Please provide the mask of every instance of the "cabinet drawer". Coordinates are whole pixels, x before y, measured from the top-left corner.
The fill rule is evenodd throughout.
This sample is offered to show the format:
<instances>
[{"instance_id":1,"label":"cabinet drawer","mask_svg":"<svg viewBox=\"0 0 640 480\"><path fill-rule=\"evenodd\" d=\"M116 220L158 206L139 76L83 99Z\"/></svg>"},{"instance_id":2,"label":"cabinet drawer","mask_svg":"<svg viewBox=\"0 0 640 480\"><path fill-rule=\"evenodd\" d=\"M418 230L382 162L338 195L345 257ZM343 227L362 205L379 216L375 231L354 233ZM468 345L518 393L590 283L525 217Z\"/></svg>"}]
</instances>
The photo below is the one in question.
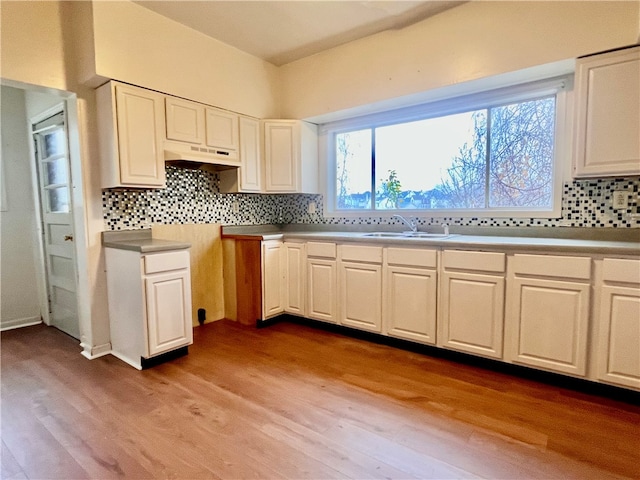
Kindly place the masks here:
<instances>
[{"instance_id":1,"label":"cabinet drawer","mask_svg":"<svg viewBox=\"0 0 640 480\"><path fill-rule=\"evenodd\" d=\"M420 267L436 268L437 264L437 250L399 248L389 247L387 250L387 263L391 265L415 266Z\"/></svg>"},{"instance_id":2,"label":"cabinet drawer","mask_svg":"<svg viewBox=\"0 0 640 480\"><path fill-rule=\"evenodd\" d=\"M633 283L640 284L640 260L628 259L603 259L603 281Z\"/></svg>"},{"instance_id":3,"label":"cabinet drawer","mask_svg":"<svg viewBox=\"0 0 640 480\"><path fill-rule=\"evenodd\" d=\"M150 254L144 256L144 270L145 274L149 274L173 270L188 268L189 266L189 250L181 250L178 251L162 253Z\"/></svg>"},{"instance_id":4,"label":"cabinet drawer","mask_svg":"<svg viewBox=\"0 0 640 480\"><path fill-rule=\"evenodd\" d=\"M347 261L367 262L376 263L382 263L382 247L347 245L341 245L340 248L341 259Z\"/></svg>"},{"instance_id":5,"label":"cabinet drawer","mask_svg":"<svg viewBox=\"0 0 640 480\"><path fill-rule=\"evenodd\" d=\"M307 242L307 256L317 257L336 258L336 243L320 242Z\"/></svg>"},{"instance_id":6,"label":"cabinet drawer","mask_svg":"<svg viewBox=\"0 0 640 480\"><path fill-rule=\"evenodd\" d=\"M534 275L548 277L571 278L576 279L589 280L591 276L591 257L573 257L563 256L537 255L515 254L512 261L513 269L514 274L519 274Z\"/></svg>"},{"instance_id":7,"label":"cabinet drawer","mask_svg":"<svg viewBox=\"0 0 640 480\"><path fill-rule=\"evenodd\" d=\"M443 253L443 265L445 269L455 269L479 271L494 272L501 273L505 271L505 253L490 252L464 251L445 250Z\"/></svg>"}]
</instances>

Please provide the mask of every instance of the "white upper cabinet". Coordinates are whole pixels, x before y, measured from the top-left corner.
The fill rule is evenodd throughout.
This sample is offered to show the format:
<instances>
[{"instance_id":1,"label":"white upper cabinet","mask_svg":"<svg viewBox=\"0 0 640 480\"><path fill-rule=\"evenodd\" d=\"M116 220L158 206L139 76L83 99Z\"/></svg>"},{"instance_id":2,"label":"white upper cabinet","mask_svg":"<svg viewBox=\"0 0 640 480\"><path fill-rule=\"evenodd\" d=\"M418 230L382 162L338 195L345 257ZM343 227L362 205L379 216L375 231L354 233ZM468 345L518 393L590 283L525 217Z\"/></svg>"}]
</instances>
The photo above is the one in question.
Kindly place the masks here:
<instances>
[{"instance_id":1,"label":"white upper cabinet","mask_svg":"<svg viewBox=\"0 0 640 480\"><path fill-rule=\"evenodd\" d=\"M166 119L166 139L191 143L199 145L204 144L205 136L205 109L203 105L193 102L173 97L166 97L165 101Z\"/></svg>"},{"instance_id":2,"label":"white upper cabinet","mask_svg":"<svg viewBox=\"0 0 640 480\"><path fill-rule=\"evenodd\" d=\"M189 152L195 155L193 160L200 160L205 163L215 163L210 160L211 156L218 157L216 163L232 166L240 166L239 151L238 115L234 113L207 106L199 103L166 95L165 100L166 126L166 139L165 146L169 149L182 146L179 150L184 151L184 144L189 145Z\"/></svg>"},{"instance_id":3,"label":"white upper cabinet","mask_svg":"<svg viewBox=\"0 0 640 480\"><path fill-rule=\"evenodd\" d=\"M240 168L236 169L221 170L219 173L220 179L220 189L221 193L236 193L240 192L255 193L262 193L262 174L263 170L261 150L260 121L252 117L239 116L239 148Z\"/></svg>"},{"instance_id":4,"label":"white upper cabinet","mask_svg":"<svg viewBox=\"0 0 640 480\"><path fill-rule=\"evenodd\" d=\"M213 108L207 107L205 111L206 121L206 144L211 147L216 147L228 150L237 151L239 146L238 121L238 115L234 113Z\"/></svg>"},{"instance_id":5,"label":"white upper cabinet","mask_svg":"<svg viewBox=\"0 0 640 480\"><path fill-rule=\"evenodd\" d=\"M163 95L136 87L111 81L96 90L98 117L99 142L102 173L102 188L120 187L151 188L161 188L165 186L165 177L163 147L165 120Z\"/></svg>"},{"instance_id":6,"label":"white upper cabinet","mask_svg":"<svg viewBox=\"0 0 640 480\"><path fill-rule=\"evenodd\" d=\"M584 177L632 175L640 175L640 46L578 59L576 70L576 100L574 177Z\"/></svg>"},{"instance_id":7,"label":"white upper cabinet","mask_svg":"<svg viewBox=\"0 0 640 480\"><path fill-rule=\"evenodd\" d=\"M271 193L318 193L318 144L317 125L295 120L267 120L263 122L264 128L265 191Z\"/></svg>"}]
</instances>

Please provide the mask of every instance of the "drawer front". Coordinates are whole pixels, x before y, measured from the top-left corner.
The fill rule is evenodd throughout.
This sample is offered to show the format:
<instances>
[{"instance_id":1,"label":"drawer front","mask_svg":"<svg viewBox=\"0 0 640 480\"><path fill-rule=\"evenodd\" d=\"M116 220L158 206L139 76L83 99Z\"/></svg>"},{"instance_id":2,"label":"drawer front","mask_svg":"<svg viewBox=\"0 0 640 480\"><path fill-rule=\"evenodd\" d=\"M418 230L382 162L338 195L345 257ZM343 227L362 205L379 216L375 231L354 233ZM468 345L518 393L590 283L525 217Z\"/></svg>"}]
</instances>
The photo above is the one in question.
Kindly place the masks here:
<instances>
[{"instance_id":1,"label":"drawer front","mask_svg":"<svg viewBox=\"0 0 640 480\"><path fill-rule=\"evenodd\" d=\"M336 244L327 242L307 242L307 256L317 257L336 258Z\"/></svg>"},{"instance_id":2,"label":"drawer front","mask_svg":"<svg viewBox=\"0 0 640 480\"><path fill-rule=\"evenodd\" d=\"M572 257L564 256L536 255L516 254L513 258L513 272L516 274L534 275L548 277L569 278L587 280L591 278L591 257Z\"/></svg>"},{"instance_id":3,"label":"drawer front","mask_svg":"<svg viewBox=\"0 0 640 480\"><path fill-rule=\"evenodd\" d=\"M389 247L387 250L387 263L391 265L414 266L432 268L436 268L437 264L437 250L419 249L413 249Z\"/></svg>"},{"instance_id":4,"label":"drawer front","mask_svg":"<svg viewBox=\"0 0 640 480\"><path fill-rule=\"evenodd\" d=\"M443 265L445 269L455 269L492 272L501 273L505 271L505 260L506 256L504 253L492 252L464 251L446 250L443 253Z\"/></svg>"},{"instance_id":5,"label":"drawer front","mask_svg":"<svg viewBox=\"0 0 640 480\"><path fill-rule=\"evenodd\" d=\"M180 269L188 268L190 264L189 259L189 250L181 250L177 251L160 253L148 254L144 256L144 270L145 274L149 274Z\"/></svg>"},{"instance_id":6,"label":"drawer front","mask_svg":"<svg viewBox=\"0 0 640 480\"><path fill-rule=\"evenodd\" d=\"M383 247L368 246L341 245L340 250L341 259L345 261L370 262L371 263L382 263L382 255Z\"/></svg>"},{"instance_id":7,"label":"drawer front","mask_svg":"<svg viewBox=\"0 0 640 480\"><path fill-rule=\"evenodd\" d=\"M628 259L603 259L603 280L611 282L622 282L640 284L640 260Z\"/></svg>"}]
</instances>

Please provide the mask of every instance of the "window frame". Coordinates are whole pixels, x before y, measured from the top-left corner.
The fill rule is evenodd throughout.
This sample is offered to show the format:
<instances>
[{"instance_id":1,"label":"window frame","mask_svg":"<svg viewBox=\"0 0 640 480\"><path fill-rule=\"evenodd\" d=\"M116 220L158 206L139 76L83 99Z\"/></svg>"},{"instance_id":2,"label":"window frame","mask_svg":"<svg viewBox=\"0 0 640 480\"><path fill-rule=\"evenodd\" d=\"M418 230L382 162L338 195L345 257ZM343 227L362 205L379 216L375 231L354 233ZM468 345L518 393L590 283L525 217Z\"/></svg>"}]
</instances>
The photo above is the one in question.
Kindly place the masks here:
<instances>
[{"instance_id":1,"label":"window frame","mask_svg":"<svg viewBox=\"0 0 640 480\"><path fill-rule=\"evenodd\" d=\"M387 218L399 213L418 217L451 218L557 218L561 217L562 187L570 169L571 149L570 135L571 125L568 105L570 100L573 81L573 75L564 75L555 77L462 95L448 97L408 107L378 112L372 114L343 119L319 125L321 171L321 190L324 194L324 211L326 217L376 217ZM547 208L491 207L472 209L355 209L336 210L336 152L335 138L336 134L361 129L374 128L401 123L440 117L474 110L501 106L507 104L534 100L551 95L555 96L556 115L554 129L554 140L552 200L552 206Z\"/></svg>"}]
</instances>

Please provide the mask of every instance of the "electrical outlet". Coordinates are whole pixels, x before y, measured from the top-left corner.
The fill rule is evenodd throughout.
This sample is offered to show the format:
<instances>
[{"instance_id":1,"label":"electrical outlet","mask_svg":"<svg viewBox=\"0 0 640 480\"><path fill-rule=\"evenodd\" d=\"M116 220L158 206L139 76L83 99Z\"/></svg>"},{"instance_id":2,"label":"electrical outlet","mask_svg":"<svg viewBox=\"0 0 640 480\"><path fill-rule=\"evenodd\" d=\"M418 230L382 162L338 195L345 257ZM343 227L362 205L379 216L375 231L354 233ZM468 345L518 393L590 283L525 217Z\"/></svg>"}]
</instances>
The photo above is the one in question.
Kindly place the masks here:
<instances>
[{"instance_id":1,"label":"electrical outlet","mask_svg":"<svg viewBox=\"0 0 640 480\"><path fill-rule=\"evenodd\" d=\"M311 214L315 214L316 212L316 203L312 201L308 205L308 213Z\"/></svg>"},{"instance_id":2,"label":"electrical outlet","mask_svg":"<svg viewBox=\"0 0 640 480\"><path fill-rule=\"evenodd\" d=\"M629 191L620 190L622 191L613 191L613 197L612 202L614 210L624 209L628 208Z\"/></svg>"},{"instance_id":3,"label":"electrical outlet","mask_svg":"<svg viewBox=\"0 0 640 480\"><path fill-rule=\"evenodd\" d=\"M236 214L239 213L239 205L237 201L233 201L231 206L232 208L232 212Z\"/></svg>"}]
</instances>

